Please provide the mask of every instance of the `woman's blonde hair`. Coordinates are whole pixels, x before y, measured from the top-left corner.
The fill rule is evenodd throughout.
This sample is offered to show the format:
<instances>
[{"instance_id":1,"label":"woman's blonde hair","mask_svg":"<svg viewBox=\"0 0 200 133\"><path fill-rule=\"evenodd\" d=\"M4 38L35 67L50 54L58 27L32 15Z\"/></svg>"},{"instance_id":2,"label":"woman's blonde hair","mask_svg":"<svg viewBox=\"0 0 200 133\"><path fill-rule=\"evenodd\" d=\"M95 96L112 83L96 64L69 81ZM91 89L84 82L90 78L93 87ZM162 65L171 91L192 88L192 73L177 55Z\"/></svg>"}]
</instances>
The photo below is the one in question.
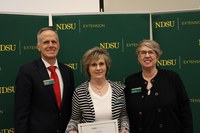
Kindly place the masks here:
<instances>
[{"instance_id":1,"label":"woman's blonde hair","mask_svg":"<svg viewBox=\"0 0 200 133\"><path fill-rule=\"evenodd\" d=\"M85 54L83 56L82 61L83 65L83 69L86 75L90 77L89 69L89 65L94 61L96 61L103 57L105 61L107 70L106 73L107 76L109 70L111 66L111 59L109 54L107 50L102 48L97 47L93 47L95 48L92 48L85 52Z\"/></svg>"}]
</instances>

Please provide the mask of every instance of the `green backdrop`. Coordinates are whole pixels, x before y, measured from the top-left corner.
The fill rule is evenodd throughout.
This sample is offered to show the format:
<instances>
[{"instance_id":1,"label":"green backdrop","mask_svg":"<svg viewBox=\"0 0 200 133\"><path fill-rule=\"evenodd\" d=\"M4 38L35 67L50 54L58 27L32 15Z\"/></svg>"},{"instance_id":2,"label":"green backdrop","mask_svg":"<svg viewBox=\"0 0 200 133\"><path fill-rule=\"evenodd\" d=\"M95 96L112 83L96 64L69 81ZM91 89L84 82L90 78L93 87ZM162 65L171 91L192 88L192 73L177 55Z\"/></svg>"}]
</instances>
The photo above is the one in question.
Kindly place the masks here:
<instances>
[{"instance_id":1,"label":"green backdrop","mask_svg":"<svg viewBox=\"0 0 200 133\"><path fill-rule=\"evenodd\" d=\"M30 61L39 55L36 51L36 36L37 32L41 27L48 26L48 16L23 15L5 14L0 14L0 133L11 133L14 131L13 124L13 120L14 98L14 84L16 75L18 71L19 66Z\"/></svg>"},{"instance_id":2,"label":"green backdrop","mask_svg":"<svg viewBox=\"0 0 200 133\"><path fill-rule=\"evenodd\" d=\"M148 39L152 35L155 40L159 42L164 53L158 63L159 67L173 70L179 73L183 80L190 98L191 102L194 119L195 133L200 132L200 127L196 124L200 123L198 111L200 107L199 102L200 104L198 81L199 69L198 71L200 61L198 52L200 48L200 11L190 11L186 12L155 13L153 14L145 13L133 14L135 13L119 14L100 14L78 15L52 15L53 27L58 31L61 47L58 59L70 67L74 70L75 80L76 86L87 79L82 71L81 59L84 52L90 48L97 46L108 50L112 59L111 69L107 78L119 82L123 82L125 77L140 70L140 66L136 58L135 51L138 42L143 39ZM48 25L48 15L45 16L35 15L0 14L0 96L0 133L8 133L14 132L13 123L14 83L19 66L32 60L40 56L36 49L36 36L37 32L40 28ZM150 21L152 21L152 25L150 26ZM152 27L152 33L149 32Z\"/></svg>"},{"instance_id":3,"label":"green backdrop","mask_svg":"<svg viewBox=\"0 0 200 133\"><path fill-rule=\"evenodd\" d=\"M200 131L199 122L200 124L200 113L199 115L200 107L200 92L199 81L200 69L199 71L200 65L200 11L189 11L187 12L168 13L158 14L152 14L152 20L153 36L154 40L159 42L164 52L159 63L160 67L164 67L167 69L171 69L179 73L184 83L190 98L193 113L194 121L194 132L199 133Z\"/></svg>"},{"instance_id":4,"label":"green backdrop","mask_svg":"<svg viewBox=\"0 0 200 133\"><path fill-rule=\"evenodd\" d=\"M96 46L104 48L108 50L112 59L111 69L109 73L108 78L112 80L122 82L124 78L127 74L131 73L133 69L135 69L137 62L134 62L135 58L135 47L138 41L144 38L149 38L149 14L106 14L102 15L75 15L67 16L68 15L61 16L53 16L53 22L54 26L57 30L60 37L61 49L59 57L70 66L75 69L75 76L76 86L88 79L82 71L82 67L81 60L83 54L89 49ZM71 28L65 28L69 26Z\"/></svg>"}]
</instances>

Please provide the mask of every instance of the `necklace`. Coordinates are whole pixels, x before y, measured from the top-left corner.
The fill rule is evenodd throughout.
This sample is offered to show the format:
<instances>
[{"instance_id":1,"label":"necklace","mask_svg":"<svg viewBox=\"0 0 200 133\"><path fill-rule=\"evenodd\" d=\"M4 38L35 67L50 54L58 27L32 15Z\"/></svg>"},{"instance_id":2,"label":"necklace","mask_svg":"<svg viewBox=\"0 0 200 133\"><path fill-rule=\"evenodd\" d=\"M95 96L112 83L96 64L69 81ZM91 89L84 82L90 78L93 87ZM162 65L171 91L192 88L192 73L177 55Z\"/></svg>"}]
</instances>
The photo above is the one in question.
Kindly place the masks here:
<instances>
[{"instance_id":1,"label":"necklace","mask_svg":"<svg viewBox=\"0 0 200 133\"><path fill-rule=\"evenodd\" d=\"M147 86L146 87L147 91L147 95L150 95L151 93L151 89L153 85L151 82L152 78L155 78L153 77L157 74L158 70L156 69L154 73L153 71L153 74L149 77L148 78L144 76L146 75L143 73L142 74L143 77L146 81L147 79Z\"/></svg>"},{"instance_id":2,"label":"necklace","mask_svg":"<svg viewBox=\"0 0 200 133\"><path fill-rule=\"evenodd\" d=\"M152 90L148 90L147 95L150 95L151 91Z\"/></svg>"},{"instance_id":3,"label":"necklace","mask_svg":"<svg viewBox=\"0 0 200 133\"><path fill-rule=\"evenodd\" d=\"M97 94L100 96L102 96L102 92L99 90L97 90Z\"/></svg>"},{"instance_id":4,"label":"necklace","mask_svg":"<svg viewBox=\"0 0 200 133\"><path fill-rule=\"evenodd\" d=\"M106 80L101 87L99 87L95 86L91 81L90 83L92 88L96 91L97 95L102 96L103 94L103 90L106 84Z\"/></svg>"},{"instance_id":5,"label":"necklace","mask_svg":"<svg viewBox=\"0 0 200 133\"><path fill-rule=\"evenodd\" d=\"M148 81L149 81L153 78L154 78L158 71L157 69L151 74L147 72L146 71L146 75L143 71L142 74L143 78Z\"/></svg>"}]
</instances>

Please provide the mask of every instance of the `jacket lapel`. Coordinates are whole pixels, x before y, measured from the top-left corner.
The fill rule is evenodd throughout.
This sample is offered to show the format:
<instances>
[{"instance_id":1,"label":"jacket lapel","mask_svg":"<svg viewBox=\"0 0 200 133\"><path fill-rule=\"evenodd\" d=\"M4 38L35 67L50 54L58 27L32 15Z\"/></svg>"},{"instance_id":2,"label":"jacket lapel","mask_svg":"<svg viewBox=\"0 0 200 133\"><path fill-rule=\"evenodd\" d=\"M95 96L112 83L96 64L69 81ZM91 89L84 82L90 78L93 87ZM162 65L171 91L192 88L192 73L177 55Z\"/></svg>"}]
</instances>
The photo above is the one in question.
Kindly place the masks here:
<instances>
[{"instance_id":1,"label":"jacket lapel","mask_svg":"<svg viewBox=\"0 0 200 133\"><path fill-rule=\"evenodd\" d=\"M51 79L50 78L46 68L42 60L40 59L36 61L36 65L39 73L41 75L43 82L42 80L44 87L45 90L46 88L52 97L53 101L54 101L57 108L58 108L56 101L56 100L53 87L52 85L44 85L44 81L47 80Z\"/></svg>"}]
</instances>

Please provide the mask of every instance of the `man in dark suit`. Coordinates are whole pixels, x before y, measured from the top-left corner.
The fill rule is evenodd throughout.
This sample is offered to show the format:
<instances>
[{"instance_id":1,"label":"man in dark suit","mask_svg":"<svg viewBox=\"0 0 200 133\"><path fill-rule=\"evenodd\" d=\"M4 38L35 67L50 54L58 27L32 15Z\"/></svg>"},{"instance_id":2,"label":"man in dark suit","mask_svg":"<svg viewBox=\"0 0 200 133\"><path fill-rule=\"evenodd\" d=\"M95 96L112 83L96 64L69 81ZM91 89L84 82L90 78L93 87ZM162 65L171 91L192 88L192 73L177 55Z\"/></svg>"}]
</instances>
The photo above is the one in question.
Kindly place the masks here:
<instances>
[{"instance_id":1,"label":"man in dark suit","mask_svg":"<svg viewBox=\"0 0 200 133\"><path fill-rule=\"evenodd\" d=\"M23 65L20 69L16 79L15 88L15 118L14 122L15 128L15 133L64 133L69 120L71 115L71 101L74 88L74 81L73 72L70 68L56 60L60 48L59 39L57 32L48 26L47 28L43 28L38 32L37 37L38 41L37 48L41 54L41 58L32 62L28 64ZM57 105L56 98L53 87L55 80L50 78L51 76L51 71L47 68L50 66L55 66L57 75L59 80L59 92L61 100L61 106Z\"/></svg>"}]
</instances>

